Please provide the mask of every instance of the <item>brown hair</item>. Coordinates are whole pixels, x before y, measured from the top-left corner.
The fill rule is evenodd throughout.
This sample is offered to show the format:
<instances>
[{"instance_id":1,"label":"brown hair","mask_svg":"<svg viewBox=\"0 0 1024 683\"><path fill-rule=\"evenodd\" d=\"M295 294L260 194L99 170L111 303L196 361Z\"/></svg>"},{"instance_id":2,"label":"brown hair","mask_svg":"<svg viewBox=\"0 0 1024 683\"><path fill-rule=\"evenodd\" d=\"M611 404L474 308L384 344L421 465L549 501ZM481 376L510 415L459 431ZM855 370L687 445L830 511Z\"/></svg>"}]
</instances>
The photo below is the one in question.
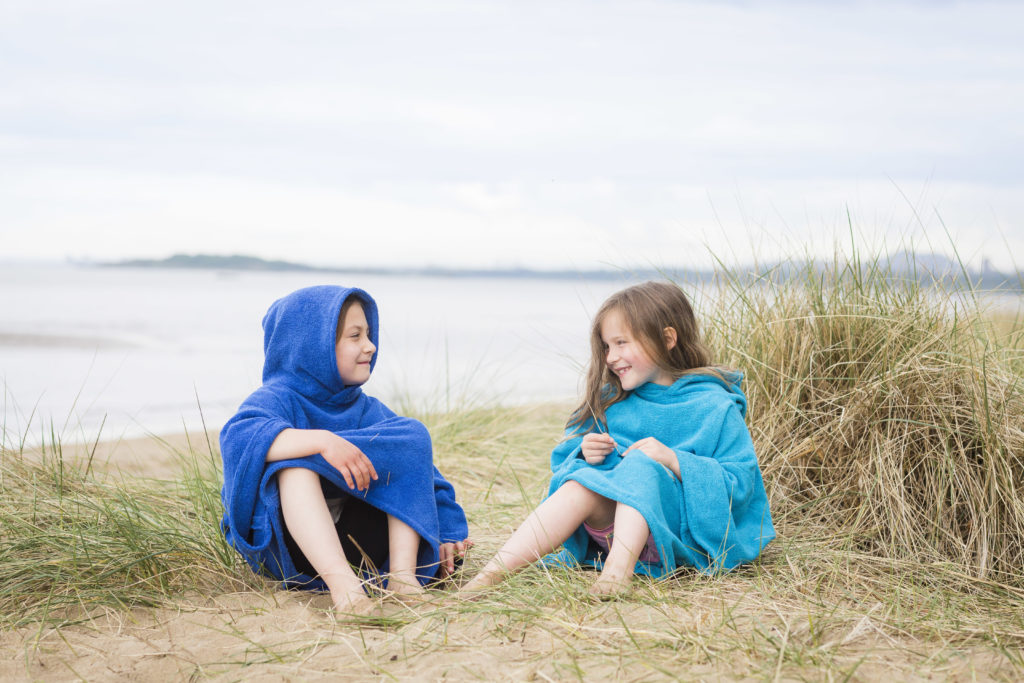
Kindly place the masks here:
<instances>
[{"instance_id":1,"label":"brown hair","mask_svg":"<svg viewBox=\"0 0 1024 683\"><path fill-rule=\"evenodd\" d=\"M630 393L623 389L619 379L606 364L606 351L600 328L609 313L617 310L645 353L658 367L677 379L687 374L702 373L720 376L722 372L712 366L711 353L701 341L698 324L689 300L681 289L673 283L649 281L617 292L606 300L595 315L591 330L591 356L586 376L586 387L582 403L571 413L567 428L579 428L592 419L597 429L604 422L606 409L613 404L626 398ZM665 328L674 328L676 336L676 344L669 349L665 341Z\"/></svg>"},{"instance_id":2,"label":"brown hair","mask_svg":"<svg viewBox=\"0 0 1024 683\"><path fill-rule=\"evenodd\" d=\"M346 314L353 305L357 303L365 310L362 300L356 296L350 296L343 302L336 325L335 345L339 342L343 333L344 333L343 326Z\"/></svg>"}]
</instances>

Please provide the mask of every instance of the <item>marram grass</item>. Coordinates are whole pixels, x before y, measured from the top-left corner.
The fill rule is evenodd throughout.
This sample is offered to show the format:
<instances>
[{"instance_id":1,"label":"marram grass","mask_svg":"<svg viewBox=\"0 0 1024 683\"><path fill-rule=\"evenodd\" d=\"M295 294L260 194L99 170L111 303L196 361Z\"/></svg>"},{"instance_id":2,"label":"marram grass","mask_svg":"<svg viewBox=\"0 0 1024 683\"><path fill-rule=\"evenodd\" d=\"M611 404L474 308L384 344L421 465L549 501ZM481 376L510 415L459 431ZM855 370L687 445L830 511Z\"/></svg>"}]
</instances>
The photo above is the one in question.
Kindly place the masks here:
<instances>
[{"instance_id":1,"label":"marram grass","mask_svg":"<svg viewBox=\"0 0 1024 683\"><path fill-rule=\"evenodd\" d=\"M876 263L852 263L821 270L807 266L802 277L782 282L767 277L755 284L727 278L726 303L708 320L707 331L722 360L746 370L749 420L776 514L788 533L811 526L849 536L856 550L892 559L951 563L967 574L1024 587L1024 386L1021 381L1024 357L1019 315L982 309L983 296L970 290L953 292L896 279Z\"/></svg>"},{"instance_id":2,"label":"marram grass","mask_svg":"<svg viewBox=\"0 0 1024 683\"><path fill-rule=\"evenodd\" d=\"M188 592L244 585L247 578L234 551L222 540L218 528L220 509L218 475L208 461L192 455L178 482L133 479L95 472L90 461L65 458L58 443L31 454L0 452L0 625L13 626L42 619L58 623L72 621L98 607L129 608L167 603Z\"/></svg>"}]
</instances>

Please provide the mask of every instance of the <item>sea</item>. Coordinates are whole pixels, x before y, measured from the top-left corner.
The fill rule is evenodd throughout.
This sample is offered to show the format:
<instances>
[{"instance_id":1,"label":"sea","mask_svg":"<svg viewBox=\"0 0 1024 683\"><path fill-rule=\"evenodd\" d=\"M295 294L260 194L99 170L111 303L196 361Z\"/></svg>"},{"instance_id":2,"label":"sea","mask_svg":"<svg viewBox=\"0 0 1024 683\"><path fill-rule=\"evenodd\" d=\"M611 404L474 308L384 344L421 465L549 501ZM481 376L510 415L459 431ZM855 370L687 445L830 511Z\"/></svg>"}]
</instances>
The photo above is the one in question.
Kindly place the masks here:
<instances>
[{"instance_id":1,"label":"sea","mask_svg":"<svg viewBox=\"0 0 1024 683\"><path fill-rule=\"evenodd\" d=\"M381 333L376 369L364 389L401 413L536 402L570 402L577 396L589 348L588 333L592 313L609 294L636 281L627 274L611 278L378 275L351 275L332 273L100 267L68 264L4 264L0 266L0 392L2 443L8 449L48 442L78 443L219 428L260 383L263 357L261 320L271 302L301 287L319 284L358 286L374 296L380 309Z\"/></svg>"},{"instance_id":2,"label":"sea","mask_svg":"<svg viewBox=\"0 0 1024 683\"><path fill-rule=\"evenodd\" d=\"M104 267L83 265L0 263L0 447L15 449L47 443L77 443L219 429L262 380L262 319L271 302L301 287L320 284L356 286L368 291L378 302L381 327L378 360L365 390L401 413L446 411L466 408L546 402L570 404L578 395L589 350L589 325L595 311L609 294L640 280L627 272L599 277L367 275L316 272ZM700 314L722 298L712 289L684 284ZM988 296L990 305L1024 316L1024 299L1017 293Z\"/></svg>"}]
</instances>

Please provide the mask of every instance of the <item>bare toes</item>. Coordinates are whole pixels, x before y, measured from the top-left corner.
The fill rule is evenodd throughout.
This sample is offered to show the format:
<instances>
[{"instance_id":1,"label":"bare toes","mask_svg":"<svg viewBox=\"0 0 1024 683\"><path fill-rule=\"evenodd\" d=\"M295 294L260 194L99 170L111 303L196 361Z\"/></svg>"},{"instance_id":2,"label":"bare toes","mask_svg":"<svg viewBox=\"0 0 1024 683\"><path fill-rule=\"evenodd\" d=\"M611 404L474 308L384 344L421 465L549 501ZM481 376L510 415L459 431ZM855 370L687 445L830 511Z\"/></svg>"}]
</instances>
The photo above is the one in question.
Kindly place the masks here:
<instances>
[{"instance_id":1,"label":"bare toes","mask_svg":"<svg viewBox=\"0 0 1024 683\"><path fill-rule=\"evenodd\" d=\"M334 609L336 613L360 616L367 616L372 614L378 609L378 603L370 599L364 594L361 593L357 595L353 594L345 594L334 601Z\"/></svg>"},{"instance_id":2,"label":"bare toes","mask_svg":"<svg viewBox=\"0 0 1024 683\"><path fill-rule=\"evenodd\" d=\"M589 589L590 594L601 599L612 599L621 595L627 591L631 584L631 576L617 577L609 577L602 575Z\"/></svg>"}]
</instances>

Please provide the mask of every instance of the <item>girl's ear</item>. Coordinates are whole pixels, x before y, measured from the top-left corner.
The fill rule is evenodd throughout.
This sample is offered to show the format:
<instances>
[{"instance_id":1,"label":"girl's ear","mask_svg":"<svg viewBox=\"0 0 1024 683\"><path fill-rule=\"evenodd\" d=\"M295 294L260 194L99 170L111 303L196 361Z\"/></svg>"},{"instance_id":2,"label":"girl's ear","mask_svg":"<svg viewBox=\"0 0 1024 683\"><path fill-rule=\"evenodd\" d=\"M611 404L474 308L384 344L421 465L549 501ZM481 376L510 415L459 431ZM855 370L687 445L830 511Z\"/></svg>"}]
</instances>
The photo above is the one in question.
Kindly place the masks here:
<instances>
[{"instance_id":1,"label":"girl's ear","mask_svg":"<svg viewBox=\"0 0 1024 683\"><path fill-rule=\"evenodd\" d=\"M666 350L670 350L676 347L678 339L675 328L668 326L663 329L663 333Z\"/></svg>"}]
</instances>

